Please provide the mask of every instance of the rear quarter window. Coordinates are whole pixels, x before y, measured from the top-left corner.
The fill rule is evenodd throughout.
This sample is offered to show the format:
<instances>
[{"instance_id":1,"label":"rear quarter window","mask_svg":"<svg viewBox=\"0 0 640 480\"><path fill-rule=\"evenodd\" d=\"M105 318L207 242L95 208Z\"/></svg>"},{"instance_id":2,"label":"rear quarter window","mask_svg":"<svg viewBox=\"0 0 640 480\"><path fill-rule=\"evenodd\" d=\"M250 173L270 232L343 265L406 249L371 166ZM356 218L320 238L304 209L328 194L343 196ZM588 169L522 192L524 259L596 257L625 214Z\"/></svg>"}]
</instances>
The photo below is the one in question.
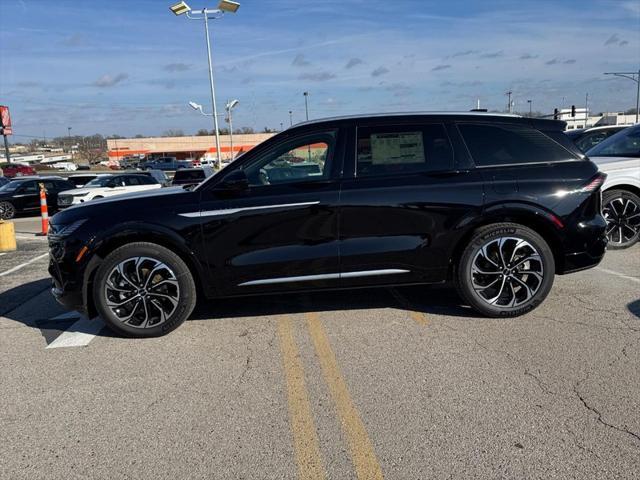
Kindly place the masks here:
<instances>
[{"instance_id":1,"label":"rear quarter window","mask_svg":"<svg viewBox=\"0 0 640 480\"><path fill-rule=\"evenodd\" d=\"M489 166L563 161L570 160L575 160L576 156L551 138L540 131L530 127L519 125L458 124L459 130L477 166Z\"/></svg>"}]
</instances>

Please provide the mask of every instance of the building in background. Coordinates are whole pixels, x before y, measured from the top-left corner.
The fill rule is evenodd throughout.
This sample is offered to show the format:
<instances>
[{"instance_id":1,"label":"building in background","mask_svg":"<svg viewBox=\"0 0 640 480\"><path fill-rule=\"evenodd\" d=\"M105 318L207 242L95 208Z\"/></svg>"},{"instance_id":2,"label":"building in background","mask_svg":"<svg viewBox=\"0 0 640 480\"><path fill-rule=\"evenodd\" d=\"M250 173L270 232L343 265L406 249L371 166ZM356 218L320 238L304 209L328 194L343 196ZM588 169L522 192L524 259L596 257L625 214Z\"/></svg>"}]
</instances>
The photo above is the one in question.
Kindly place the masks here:
<instances>
[{"instance_id":1,"label":"building in background","mask_svg":"<svg viewBox=\"0 0 640 480\"><path fill-rule=\"evenodd\" d=\"M215 136L183 136L181 137L158 137L115 139L107 139L107 145L109 161L115 163L127 157L153 158L158 157L174 157L179 160L191 159L196 160L216 160ZM271 137L275 133L261 133L257 134L233 134L233 159ZM221 153L223 161L228 161L232 159L230 137L223 134L220 138L221 146Z\"/></svg>"}]
</instances>

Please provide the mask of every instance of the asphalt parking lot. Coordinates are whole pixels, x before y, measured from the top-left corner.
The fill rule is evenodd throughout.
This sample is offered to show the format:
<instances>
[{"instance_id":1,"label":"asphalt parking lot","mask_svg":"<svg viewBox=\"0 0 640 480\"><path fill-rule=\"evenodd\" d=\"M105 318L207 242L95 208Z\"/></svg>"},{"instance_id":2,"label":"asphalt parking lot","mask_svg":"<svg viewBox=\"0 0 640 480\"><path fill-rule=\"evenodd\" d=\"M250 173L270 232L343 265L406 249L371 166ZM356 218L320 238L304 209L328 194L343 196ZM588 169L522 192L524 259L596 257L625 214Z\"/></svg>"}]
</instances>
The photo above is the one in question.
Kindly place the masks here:
<instances>
[{"instance_id":1,"label":"asphalt parking lot","mask_svg":"<svg viewBox=\"0 0 640 480\"><path fill-rule=\"evenodd\" d=\"M0 479L77 478L264 478L415 479L438 478L637 478L640 462L640 244L627 251L609 251L599 268L558 278L547 301L536 311L513 320L477 318L449 289L416 287L224 300L200 304L193 318L167 337L145 340L117 339L98 319L88 320L57 305L49 293L46 240L33 237L36 221L17 220L19 251L0 255Z\"/></svg>"}]
</instances>

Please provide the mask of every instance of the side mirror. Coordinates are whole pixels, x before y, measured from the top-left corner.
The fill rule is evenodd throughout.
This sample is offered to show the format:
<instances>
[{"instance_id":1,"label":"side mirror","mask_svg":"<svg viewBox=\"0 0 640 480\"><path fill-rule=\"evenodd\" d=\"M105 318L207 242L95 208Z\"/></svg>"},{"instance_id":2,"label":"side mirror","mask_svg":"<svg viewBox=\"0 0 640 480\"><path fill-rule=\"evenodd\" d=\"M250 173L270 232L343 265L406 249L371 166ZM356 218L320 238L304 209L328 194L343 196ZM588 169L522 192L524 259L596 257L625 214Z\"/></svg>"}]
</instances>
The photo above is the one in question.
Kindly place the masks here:
<instances>
[{"instance_id":1,"label":"side mirror","mask_svg":"<svg viewBox=\"0 0 640 480\"><path fill-rule=\"evenodd\" d=\"M248 178L246 174L243 170L238 169L231 172L223 179L219 185L220 189L227 191L231 191L238 192L247 190L249 187L249 182Z\"/></svg>"}]
</instances>

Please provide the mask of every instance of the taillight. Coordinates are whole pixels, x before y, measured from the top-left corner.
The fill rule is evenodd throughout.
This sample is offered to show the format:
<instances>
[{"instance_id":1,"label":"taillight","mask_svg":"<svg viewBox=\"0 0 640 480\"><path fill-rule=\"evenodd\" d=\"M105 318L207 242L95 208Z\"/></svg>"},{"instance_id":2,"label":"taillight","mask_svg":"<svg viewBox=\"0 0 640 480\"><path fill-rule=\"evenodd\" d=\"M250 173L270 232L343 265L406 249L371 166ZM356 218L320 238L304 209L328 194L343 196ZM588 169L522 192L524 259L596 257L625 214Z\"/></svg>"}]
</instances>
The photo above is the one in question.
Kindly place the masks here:
<instances>
[{"instance_id":1,"label":"taillight","mask_svg":"<svg viewBox=\"0 0 640 480\"><path fill-rule=\"evenodd\" d=\"M580 189L579 190L580 193L591 193L599 189L604 183L607 177L606 173L599 172L598 175L587 184Z\"/></svg>"}]
</instances>

